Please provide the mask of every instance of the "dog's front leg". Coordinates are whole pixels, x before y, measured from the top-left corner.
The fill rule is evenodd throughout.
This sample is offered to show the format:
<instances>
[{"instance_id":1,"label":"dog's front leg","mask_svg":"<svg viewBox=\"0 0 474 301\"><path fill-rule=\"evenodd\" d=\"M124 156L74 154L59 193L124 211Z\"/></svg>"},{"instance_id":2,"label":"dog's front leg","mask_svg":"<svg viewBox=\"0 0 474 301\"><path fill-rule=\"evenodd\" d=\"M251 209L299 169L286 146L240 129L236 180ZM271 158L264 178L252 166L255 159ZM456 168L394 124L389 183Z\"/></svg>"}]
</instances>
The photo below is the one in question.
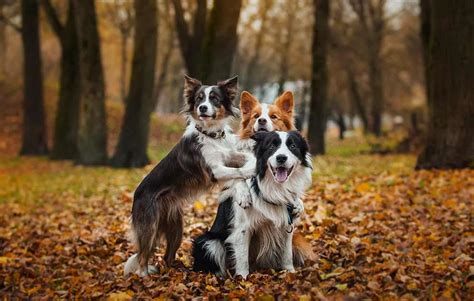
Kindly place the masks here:
<instances>
[{"instance_id":1,"label":"dog's front leg","mask_svg":"<svg viewBox=\"0 0 474 301\"><path fill-rule=\"evenodd\" d=\"M245 223L239 223L234 226L235 228L232 234L228 238L226 242L230 244L233 252L235 272L235 276L240 275L245 279L249 273L249 255L250 233L249 229Z\"/></svg>"},{"instance_id":2,"label":"dog's front leg","mask_svg":"<svg viewBox=\"0 0 474 301\"><path fill-rule=\"evenodd\" d=\"M286 239L283 252L282 268L290 272L294 272L295 270L293 262L293 251L292 242L293 236L293 232L292 230L289 234L284 228L283 232L284 230L286 234Z\"/></svg>"},{"instance_id":3,"label":"dog's front leg","mask_svg":"<svg viewBox=\"0 0 474 301\"><path fill-rule=\"evenodd\" d=\"M254 156L250 156L248 161L243 167L239 168L234 168L225 166L222 162L210 165L214 178L219 181L226 181L234 179L246 179L254 176L256 167L256 161Z\"/></svg>"}]
</instances>

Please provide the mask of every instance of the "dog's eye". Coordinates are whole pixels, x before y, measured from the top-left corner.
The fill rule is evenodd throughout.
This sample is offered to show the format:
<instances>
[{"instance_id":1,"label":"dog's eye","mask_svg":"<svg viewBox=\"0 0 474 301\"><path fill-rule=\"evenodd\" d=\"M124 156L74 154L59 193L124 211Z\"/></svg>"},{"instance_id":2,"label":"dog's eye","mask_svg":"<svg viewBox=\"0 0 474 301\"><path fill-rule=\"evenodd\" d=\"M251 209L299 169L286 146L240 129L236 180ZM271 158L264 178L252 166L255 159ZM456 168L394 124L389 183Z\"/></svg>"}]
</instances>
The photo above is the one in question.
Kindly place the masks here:
<instances>
[{"instance_id":1,"label":"dog's eye","mask_svg":"<svg viewBox=\"0 0 474 301\"><path fill-rule=\"evenodd\" d=\"M278 116L274 114L270 116L272 120L273 119L277 119L278 117Z\"/></svg>"},{"instance_id":2,"label":"dog's eye","mask_svg":"<svg viewBox=\"0 0 474 301\"><path fill-rule=\"evenodd\" d=\"M259 118L260 115L258 114L256 114L252 117L256 119Z\"/></svg>"},{"instance_id":3,"label":"dog's eye","mask_svg":"<svg viewBox=\"0 0 474 301\"><path fill-rule=\"evenodd\" d=\"M290 147L290 149L296 149L296 145L295 144L291 144Z\"/></svg>"}]
</instances>

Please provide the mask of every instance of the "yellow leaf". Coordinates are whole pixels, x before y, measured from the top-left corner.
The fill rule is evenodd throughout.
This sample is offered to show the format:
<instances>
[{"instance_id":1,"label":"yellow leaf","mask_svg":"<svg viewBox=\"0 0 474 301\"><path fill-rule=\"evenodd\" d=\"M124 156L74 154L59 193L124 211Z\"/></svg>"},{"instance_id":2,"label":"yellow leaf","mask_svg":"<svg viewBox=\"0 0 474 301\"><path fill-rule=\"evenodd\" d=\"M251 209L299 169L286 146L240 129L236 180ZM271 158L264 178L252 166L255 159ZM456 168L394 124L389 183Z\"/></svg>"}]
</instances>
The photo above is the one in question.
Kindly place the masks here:
<instances>
[{"instance_id":1,"label":"yellow leaf","mask_svg":"<svg viewBox=\"0 0 474 301\"><path fill-rule=\"evenodd\" d=\"M119 292L117 293L113 293L109 295L108 300L111 301L120 301L131 300L131 296L124 292Z\"/></svg>"},{"instance_id":2,"label":"yellow leaf","mask_svg":"<svg viewBox=\"0 0 474 301\"><path fill-rule=\"evenodd\" d=\"M367 183L362 183L358 185L357 184L356 190L357 192L362 193L366 192L370 189L370 185Z\"/></svg>"},{"instance_id":3,"label":"yellow leaf","mask_svg":"<svg viewBox=\"0 0 474 301\"><path fill-rule=\"evenodd\" d=\"M311 297L308 295L302 295L299 297L299 301L307 301L311 300Z\"/></svg>"},{"instance_id":4,"label":"yellow leaf","mask_svg":"<svg viewBox=\"0 0 474 301\"><path fill-rule=\"evenodd\" d=\"M194 209L197 211L202 211L204 208L204 204L202 203L198 200L194 202Z\"/></svg>"},{"instance_id":5,"label":"yellow leaf","mask_svg":"<svg viewBox=\"0 0 474 301\"><path fill-rule=\"evenodd\" d=\"M8 263L11 259L12 258L4 257L0 257L0 264L4 264Z\"/></svg>"}]
</instances>

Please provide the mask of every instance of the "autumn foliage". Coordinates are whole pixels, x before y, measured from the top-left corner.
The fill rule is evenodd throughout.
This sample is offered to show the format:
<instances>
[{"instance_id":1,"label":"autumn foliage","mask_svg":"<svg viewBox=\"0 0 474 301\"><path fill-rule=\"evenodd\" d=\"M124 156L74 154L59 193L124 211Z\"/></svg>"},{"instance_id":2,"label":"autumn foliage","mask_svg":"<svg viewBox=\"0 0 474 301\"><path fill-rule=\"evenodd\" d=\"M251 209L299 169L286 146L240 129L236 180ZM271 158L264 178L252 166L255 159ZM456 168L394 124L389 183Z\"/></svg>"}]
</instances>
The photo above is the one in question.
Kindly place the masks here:
<instances>
[{"instance_id":1,"label":"autumn foliage","mask_svg":"<svg viewBox=\"0 0 474 301\"><path fill-rule=\"evenodd\" d=\"M147 297L172 298L189 298L201 296L212 298L244 298L253 297L269 300L280 297L303 300L318 299L338 299L343 296L378 299L421 298L472 299L474 291L472 255L473 231L472 225L474 174L473 170L412 172L414 157L357 155L352 157L330 156L316 159L314 183L305 200L306 214L300 229L310 241L319 258L295 273L264 271L252 274L247 280L218 277L190 271L192 262L190 256L191 239L209 227L216 211L216 193L200 198L186 210L185 240L178 254L180 265L170 269L164 267L158 251L154 259L161 270L160 274L142 279L135 276L123 278L123 263L134 249L127 239L128 222L134 188L149 168L129 171L106 168L84 168L61 162L49 162L42 159L0 160L0 210L4 213L0 218L0 295L19 298L40 297L70 298L74 297L124 299ZM341 166L352 167L341 170Z\"/></svg>"}]
</instances>

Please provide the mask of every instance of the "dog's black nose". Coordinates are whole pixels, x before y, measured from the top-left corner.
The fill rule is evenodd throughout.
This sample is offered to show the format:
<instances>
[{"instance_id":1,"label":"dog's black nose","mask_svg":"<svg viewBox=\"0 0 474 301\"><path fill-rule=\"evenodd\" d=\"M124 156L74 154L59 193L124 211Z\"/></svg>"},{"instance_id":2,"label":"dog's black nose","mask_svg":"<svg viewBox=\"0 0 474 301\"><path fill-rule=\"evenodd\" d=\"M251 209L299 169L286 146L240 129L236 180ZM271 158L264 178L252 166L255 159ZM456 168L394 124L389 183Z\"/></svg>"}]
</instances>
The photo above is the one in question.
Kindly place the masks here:
<instances>
[{"instance_id":1,"label":"dog's black nose","mask_svg":"<svg viewBox=\"0 0 474 301\"><path fill-rule=\"evenodd\" d=\"M203 113L207 112L208 109L206 105L201 105L199 106L199 110L202 114Z\"/></svg>"},{"instance_id":2,"label":"dog's black nose","mask_svg":"<svg viewBox=\"0 0 474 301\"><path fill-rule=\"evenodd\" d=\"M287 157L286 155L277 155L276 159L277 163L282 164L286 162L288 158Z\"/></svg>"},{"instance_id":3,"label":"dog's black nose","mask_svg":"<svg viewBox=\"0 0 474 301\"><path fill-rule=\"evenodd\" d=\"M265 125L267 122L268 121L264 118L260 118L259 120L258 118L258 123L261 125Z\"/></svg>"}]
</instances>

